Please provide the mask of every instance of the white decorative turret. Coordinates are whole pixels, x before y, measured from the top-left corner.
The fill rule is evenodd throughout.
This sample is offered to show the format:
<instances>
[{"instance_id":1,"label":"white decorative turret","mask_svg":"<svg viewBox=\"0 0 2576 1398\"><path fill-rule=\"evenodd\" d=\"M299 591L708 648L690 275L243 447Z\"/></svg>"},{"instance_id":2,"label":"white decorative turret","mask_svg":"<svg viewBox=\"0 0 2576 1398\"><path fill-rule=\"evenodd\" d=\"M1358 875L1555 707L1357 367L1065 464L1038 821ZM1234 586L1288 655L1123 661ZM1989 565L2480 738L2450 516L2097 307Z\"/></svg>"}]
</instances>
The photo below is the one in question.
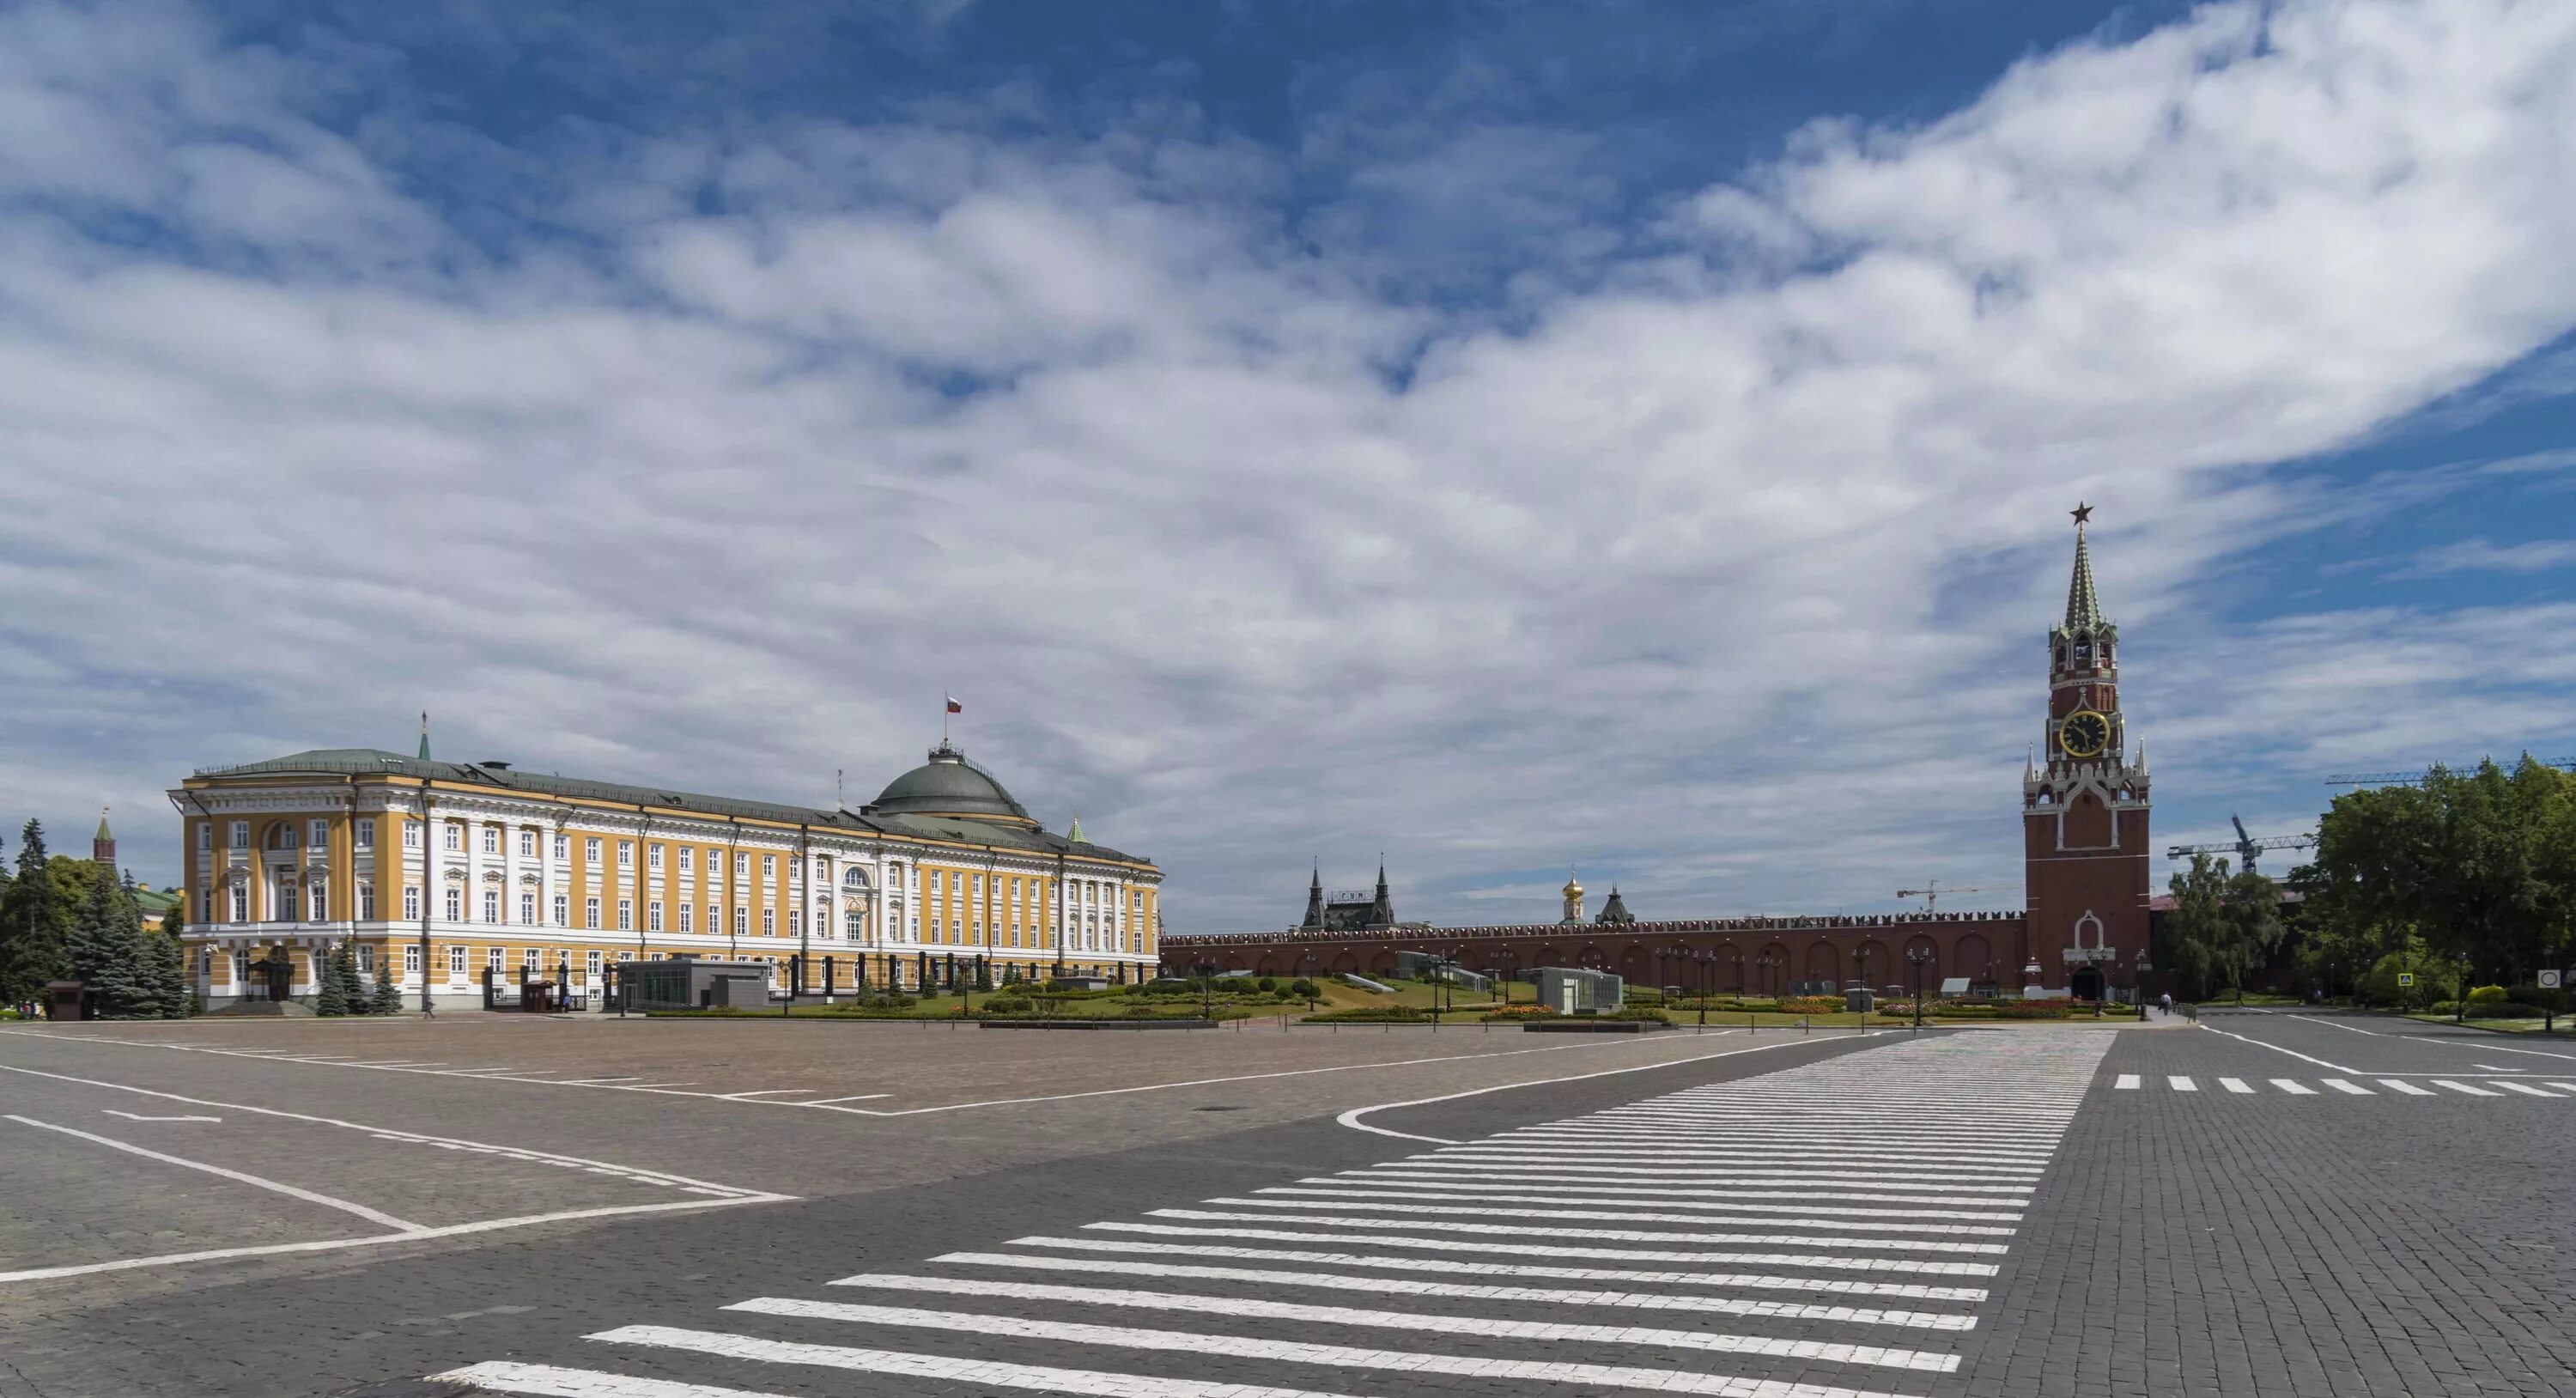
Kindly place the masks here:
<instances>
[{"instance_id":1,"label":"white decorative turret","mask_svg":"<svg viewBox=\"0 0 2576 1398\"><path fill-rule=\"evenodd\" d=\"M1563 921L1567 924L1578 924L1584 920L1583 903L1585 891L1570 865L1568 882L1561 891L1564 905Z\"/></svg>"}]
</instances>

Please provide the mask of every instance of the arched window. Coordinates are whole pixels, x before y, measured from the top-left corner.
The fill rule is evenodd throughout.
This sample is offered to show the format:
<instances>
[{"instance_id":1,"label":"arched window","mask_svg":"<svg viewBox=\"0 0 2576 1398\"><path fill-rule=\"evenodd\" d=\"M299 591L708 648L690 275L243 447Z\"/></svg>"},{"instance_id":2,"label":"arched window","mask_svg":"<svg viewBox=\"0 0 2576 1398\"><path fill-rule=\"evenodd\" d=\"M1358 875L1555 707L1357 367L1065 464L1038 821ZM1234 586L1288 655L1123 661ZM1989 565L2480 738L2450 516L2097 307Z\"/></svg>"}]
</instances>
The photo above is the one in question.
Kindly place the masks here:
<instances>
[{"instance_id":1,"label":"arched window","mask_svg":"<svg viewBox=\"0 0 2576 1398\"><path fill-rule=\"evenodd\" d=\"M843 887L851 889L863 889L868 887L868 878L863 869L853 866L845 870L843 878Z\"/></svg>"}]
</instances>

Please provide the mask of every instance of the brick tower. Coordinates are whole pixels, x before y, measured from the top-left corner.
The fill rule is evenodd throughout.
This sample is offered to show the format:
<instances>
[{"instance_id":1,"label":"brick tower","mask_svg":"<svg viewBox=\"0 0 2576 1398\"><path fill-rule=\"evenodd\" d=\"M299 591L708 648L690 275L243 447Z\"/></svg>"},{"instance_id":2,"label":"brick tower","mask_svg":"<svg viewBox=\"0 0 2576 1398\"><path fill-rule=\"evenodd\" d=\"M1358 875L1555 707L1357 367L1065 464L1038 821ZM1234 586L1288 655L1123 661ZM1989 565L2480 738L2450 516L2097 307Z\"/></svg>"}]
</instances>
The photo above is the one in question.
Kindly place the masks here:
<instances>
[{"instance_id":1,"label":"brick tower","mask_svg":"<svg viewBox=\"0 0 2576 1398\"><path fill-rule=\"evenodd\" d=\"M2028 944L2022 954L2040 965L2043 983L2084 996L2136 984L2135 960L2147 947L2150 878L2149 787L2143 744L2131 751L2119 694L2116 626L2101 615L2085 534L2090 506L2075 509L2077 541L2065 616L2049 633L2050 698L2042 745L2047 757L2025 764L2024 797Z\"/></svg>"}]
</instances>

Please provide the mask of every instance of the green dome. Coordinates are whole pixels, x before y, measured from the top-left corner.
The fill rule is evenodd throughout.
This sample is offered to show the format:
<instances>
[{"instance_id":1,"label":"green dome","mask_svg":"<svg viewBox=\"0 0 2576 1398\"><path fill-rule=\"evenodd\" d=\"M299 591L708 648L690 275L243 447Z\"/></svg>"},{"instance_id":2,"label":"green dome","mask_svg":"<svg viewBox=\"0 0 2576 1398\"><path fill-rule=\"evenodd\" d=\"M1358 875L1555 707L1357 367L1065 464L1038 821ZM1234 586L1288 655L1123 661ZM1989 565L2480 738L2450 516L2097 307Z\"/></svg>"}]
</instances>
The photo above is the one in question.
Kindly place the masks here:
<instances>
[{"instance_id":1,"label":"green dome","mask_svg":"<svg viewBox=\"0 0 2576 1398\"><path fill-rule=\"evenodd\" d=\"M962 751L945 742L929 752L927 762L891 781L867 809L869 813L920 815L948 815L1024 822L1033 826L1037 823L994 777L966 759Z\"/></svg>"}]
</instances>

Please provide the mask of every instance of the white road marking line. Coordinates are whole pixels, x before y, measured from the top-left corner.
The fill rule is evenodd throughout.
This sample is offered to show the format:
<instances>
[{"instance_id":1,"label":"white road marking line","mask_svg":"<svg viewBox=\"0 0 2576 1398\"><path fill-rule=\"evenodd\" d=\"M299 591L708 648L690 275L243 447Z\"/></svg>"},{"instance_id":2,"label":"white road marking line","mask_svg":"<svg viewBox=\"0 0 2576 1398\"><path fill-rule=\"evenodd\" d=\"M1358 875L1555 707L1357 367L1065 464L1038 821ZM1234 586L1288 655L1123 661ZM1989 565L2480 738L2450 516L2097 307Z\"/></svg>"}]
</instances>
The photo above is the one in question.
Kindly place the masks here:
<instances>
[{"instance_id":1,"label":"white road marking line","mask_svg":"<svg viewBox=\"0 0 2576 1398\"><path fill-rule=\"evenodd\" d=\"M1720 1190L1658 1190L1648 1194L1598 1192L1562 1188L1526 1187L1530 1192L1505 1192L1517 1187L1465 1185L1441 1189L1431 1181L1407 1188L1365 1187L1341 1188L1300 1185L1263 1187L1254 1193L1327 1198L1472 1201L1482 1203L1534 1203L1672 1208L1724 1212L1782 1212L1811 1211L1867 1217L1949 1218L1976 1221L2012 1221L2021 1218L2019 1212L1971 1212L1952 1210L1857 1207L1870 1202L1902 1202L1918 1204L2025 1203L2027 1195L1997 1200L1968 1199L1877 1193L1834 1194L1820 1191ZM1701 1200L1813 1200L1792 1206L1706 1202Z\"/></svg>"},{"instance_id":2,"label":"white road marking line","mask_svg":"<svg viewBox=\"0 0 2576 1398\"><path fill-rule=\"evenodd\" d=\"M1738 1186L1771 1187L1805 1185L1839 1190L1900 1189L1910 1192L1987 1194L2026 1193L2037 1181L2040 1171L2000 1173L2023 1176L2009 1183L1967 1184L1954 1182L1980 1178L1980 1173L1854 1170L1840 1176L1750 1170L1605 1172L1531 1172L1425 1168L1397 1169L1392 1166L1417 1162L1390 1162L1388 1167L1347 1171L1334 1176L1305 1178L1301 1183L1356 1181L1456 1185L1493 1181L1492 1187L1556 1190L1560 1185L1591 1193L1616 1188L1661 1190L1694 1186Z\"/></svg>"},{"instance_id":3,"label":"white road marking line","mask_svg":"<svg viewBox=\"0 0 2576 1398\"><path fill-rule=\"evenodd\" d=\"M2377 1095L2370 1090L2345 1079L2337 1078L2324 1078L2320 1081L2326 1086L2347 1095Z\"/></svg>"},{"instance_id":4,"label":"white road marking line","mask_svg":"<svg viewBox=\"0 0 2576 1398\"><path fill-rule=\"evenodd\" d=\"M2572 1093L2576 1093L2576 1082L2556 1081L2552 1080L2546 1085Z\"/></svg>"},{"instance_id":5,"label":"white road marking line","mask_svg":"<svg viewBox=\"0 0 2576 1398\"><path fill-rule=\"evenodd\" d=\"M1611 1307L1757 1316L1957 1331L1974 1328L1974 1315L1795 1303L1689 1295L1502 1286L1270 1269L1041 1257L971 1252L946 1254L929 1260L938 1263L1175 1279L1203 1279L1363 1292L1383 1296L1411 1295L1570 1306ZM830 1284L883 1286L885 1281L860 1278ZM1084 1296L1084 1288L1048 1288L1048 1292L1065 1291ZM1029 1299L1069 1299L1049 1293Z\"/></svg>"},{"instance_id":6,"label":"white road marking line","mask_svg":"<svg viewBox=\"0 0 2576 1398\"><path fill-rule=\"evenodd\" d=\"M1513 1211L1523 1218L1716 1224L1732 1227L1802 1227L1826 1229L1861 1225L1883 1232L1927 1233L2009 1237L2017 1230L1966 1222L1948 1224L1892 1222L1881 1215L1921 1216L1906 1210L1839 1210L1793 1206L1724 1206L1724 1216L1616 1210L1524 1209ZM1291 1209L1323 1207L1402 1214L1489 1216L1494 1199L1473 1200L1484 1207L1342 1198L1326 1199L1286 1199L1216 1197L1201 1202L1213 1205ZM1816 1216L1836 1213L1874 1215L1866 1219ZM2017 1221L2019 1213L1991 1216Z\"/></svg>"},{"instance_id":7,"label":"white road marking line","mask_svg":"<svg viewBox=\"0 0 2576 1398\"><path fill-rule=\"evenodd\" d=\"M1267 1214L1185 1209L1149 1210L1149 1217L1225 1222L1277 1223L1290 1222L1319 1223L1333 1226L1466 1232L1483 1235L1535 1233L1555 1238L1593 1238L1609 1240L1697 1242L2000 1254L2008 1250L2004 1244L1861 1237L1837 1234L1805 1235L1573 1229L1517 1220L1557 1216L1518 1210L1513 1218L1452 1221L1411 1218L1383 1219L1331 1214ZM2009 1234L2014 1230L1963 1227L1939 1230L1957 1234ZM1743 1228L1753 1221L1688 1219L1672 1220ZM1761 1227L1798 1227L1798 1220L1760 1222ZM1809 1220L1806 1226L1832 1228L1841 1223Z\"/></svg>"},{"instance_id":8,"label":"white road marking line","mask_svg":"<svg viewBox=\"0 0 2576 1398\"><path fill-rule=\"evenodd\" d=\"M2431 1085L2466 1095L2485 1097L2496 1097L2502 1094L2484 1088L2472 1086L2456 1081L2444 1079L2435 1079Z\"/></svg>"},{"instance_id":9,"label":"white road marking line","mask_svg":"<svg viewBox=\"0 0 2576 1398\"><path fill-rule=\"evenodd\" d=\"M2384 1078L2377 1080L2384 1086L2404 1095L2425 1096L2437 1095L2427 1089L2399 1079Z\"/></svg>"},{"instance_id":10,"label":"white road marking line","mask_svg":"<svg viewBox=\"0 0 2576 1398\"><path fill-rule=\"evenodd\" d=\"M1719 1273L1562 1266L1496 1262L1483 1258L1425 1258L1294 1249L1061 1237L1031 1236L1009 1240L1007 1245L1126 1255L1206 1257L1252 1261L1299 1262L1342 1267L1479 1276L1504 1276L1635 1285L1699 1286L1975 1303L1988 1298L1984 1288L1780 1276L1766 1273ZM930 1259L935 1262L956 1262L987 1254L952 1253ZM1013 1265L1029 1265L1037 1259L1022 1255L1008 1255ZM1466 1245L1443 1241L1442 1246L1464 1249ZM1845 1259L1817 1259L1828 1266ZM1773 1255L1765 1260L1778 1263L1782 1255Z\"/></svg>"},{"instance_id":11,"label":"white road marking line","mask_svg":"<svg viewBox=\"0 0 2576 1398\"><path fill-rule=\"evenodd\" d=\"M2318 1095L2315 1090L2296 1080L2284 1078L2269 1079L2270 1083L2285 1093L2293 1095Z\"/></svg>"},{"instance_id":12,"label":"white road marking line","mask_svg":"<svg viewBox=\"0 0 2576 1398\"><path fill-rule=\"evenodd\" d=\"M1569 1076L1523 1083L1504 1084L1428 1097L1370 1105L1345 1111L1334 1118L1338 1124L1351 1129L1397 1138L1428 1141L1443 1144L1459 1144L1454 1139L1420 1135L1367 1125L1362 1118L1377 1112L1464 1099L1512 1089L1577 1081L1680 1065L1793 1046L1798 1040L1774 1043ZM1850 1037L1859 1038L1876 1037L1865 1032Z\"/></svg>"},{"instance_id":13,"label":"white road marking line","mask_svg":"<svg viewBox=\"0 0 2576 1398\"><path fill-rule=\"evenodd\" d=\"M736 1205L792 1201L794 1195L754 1194L734 1197L594 1208L422 1228L417 1231L348 1239L248 1246L0 1273L0 1284L244 1257L328 1251L420 1241L553 1223L632 1214L727 1207Z\"/></svg>"},{"instance_id":14,"label":"white road marking line","mask_svg":"<svg viewBox=\"0 0 2576 1398\"><path fill-rule=\"evenodd\" d=\"M2256 1091L2242 1079L2234 1077L2222 1077L2217 1079L2222 1087L2232 1094L2251 1094Z\"/></svg>"},{"instance_id":15,"label":"white road marking line","mask_svg":"<svg viewBox=\"0 0 2576 1398\"><path fill-rule=\"evenodd\" d=\"M821 1089L790 1088L766 1089L741 1092L712 1094L722 1100L739 1101L753 1099L766 1096L775 1096L788 1093L807 1093Z\"/></svg>"},{"instance_id":16,"label":"white road marking line","mask_svg":"<svg viewBox=\"0 0 2576 1398\"><path fill-rule=\"evenodd\" d=\"M166 1116L144 1115L113 1109L102 1109L104 1114L140 1122L188 1122L219 1123L222 1118L202 1115L174 1115Z\"/></svg>"},{"instance_id":17,"label":"white road marking line","mask_svg":"<svg viewBox=\"0 0 2576 1398\"><path fill-rule=\"evenodd\" d=\"M1693 1392L1726 1392L1730 1379L1675 1370L1566 1363L1486 1360L1320 1344L980 1314L786 1298L757 1298L721 1308L730 1312L810 1318L1141 1349L1217 1353L1347 1367L1536 1378ZM1625 1331L1628 1335L1669 1334L1658 1342L1673 1347L1772 1357L1813 1359L1931 1373L1954 1372L1958 1356L1870 1346L1700 1332ZM1424 1324L1403 1327L1537 1339L1597 1337L1527 1333L1533 1331L1606 1331L1614 1340L1624 1332L1616 1328L1479 1321L1455 1317L1401 1317ZM1399 1319L1388 1313L1351 1310L1354 1324ZM1052 1288L1082 1294L1084 1288Z\"/></svg>"},{"instance_id":18,"label":"white road marking line","mask_svg":"<svg viewBox=\"0 0 2576 1398\"><path fill-rule=\"evenodd\" d=\"M946 1382L968 1379L974 1386L1088 1395L1092 1398L1343 1398L1339 1395L1283 1388L966 1360L960 1358L834 1347L833 1367ZM492 1361L445 1372L434 1378L465 1382L476 1389L541 1398L772 1398L753 1391L547 1365Z\"/></svg>"},{"instance_id":19,"label":"white road marking line","mask_svg":"<svg viewBox=\"0 0 2576 1398\"><path fill-rule=\"evenodd\" d=\"M2557 1100L2557 1094L2521 1082L2509 1081L2495 1081L2492 1086L2520 1094Z\"/></svg>"},{"instance_id":20,"label":"white road marking line","mask_svg":"<svg viewBox=\"0 0 2576 1398\"><path fill-rule=\"evenodd\" d=\"M2197 1084L2188 1076L2175 1075L2168 1077L2169 1086L2175 1091L2197 1091Z\"/></svg>"},{"instance_id":21,"label":"white road marking line","mask_svg":"<svg viewBox=\"0 0 2576 1398\"><path fill-rule=\"evenodd\" d=\"M2340 1074L2353 1075L2363 1075L2347 1067L2247 1036L2217 1029L2205 1023L2197 1025L2199 1029L2284 1054Z\"/></svg>"},{"instance_id":22,"label":"white road marking line","mask_svg":"<svg viewBox=\"0 0 2576 1398\"><path fill-rule=\"evenodd\" d=\"M789 1199L794 1197L729 1186L662 1171L616 1165L609 1162L515 1146L498 1146L456 1138L449 1138L264 1107L194 1098L169 1092L0 1064L1 1071L115 1090L197 1106L219 1108L358 1131L380 1139L394 1138L446 1148L507 1154L526 1159L569 1162L578 1165L604 1168L640 1180L660 1180L677 1185L700 1185L728 1191L764 1201Z\"/></svg>"},{"instance_id":23,"label":"white road marking line","mask_svg":"<svg viewBox=\"0 0 2576 1398\"><path fill-rule=\"evenodd\" d=\"M631 1083L640 1081L640 1077L635 1075L599 1077L581 1079L565 1079L560 1081L566 1085L593 1085L615 1083Z\"/></svg>"},{"instance_id":24,"label":"white road marking line","mask_svg":"<svg viewBox=\"0 0 2576 1398\"><path fill-rule=\"evenodd\" d=\"M852 1101L875 1100L894 1095L890 1093L874 1093L822 1099L801 1104L808 1106L823 1106Z\"/></svg>"},{"instance_id":25,"label":"white road marking line","mask_svg":"<svg viewBox=\"0 0 2576 1398\"><path fill-rule=\"evenodd\" d=\"M423 1232L425 1227L357 1203L314 1192L278 1181L199 1161L193 1161L91 1133L11 1114L1 1119L82 1139L130 1154L222 1177L280 1194L336 1209L409 1234Z\"/></svg>"},{"instance_id":26,"label":"white road marking line","mask_svg":"<svg viewBox=\"0 0 2576 1398\"><path fill-rule=\"evenodd\" d=\"M876 1109L819 1103L744 1100L741 1105L821 1110L875 1117L896 1117L1141 1093L1249 1081L1550 1053L1617 1050L1655 1041L1640 1039L1621 1042L1547 1045L1542 1047L1444 1055L1187 1080L1079 1092L952 1103L905 1109ZM44 1037L56 1041L195 1052L253 1058L272 1051L208 1048L174 1042L132 1041L87 1035L62 1037L44 1031L0 1029L0 1034ZM600 1091L666 1091L670 1085L602 1084L588 1085ZM581 1085L554 1078L510 1079L548 1085ZM441 1076L487 1076L491 1070L451 1070ZM1683 1058L1640 1066L1655 1067L1695 1060ZM682 1094L713 1100L725 1100L714 1094ZM421 1069L397 1067L377 1071L414 1072ZM332 1063L316 1066L359 1067L364 1065Z\"/></svg>"},{"instance_id":27,"label":"white road marking line","mask_svg":"<svg viewBox=\"0 0 2576 1398\"><path fill-rule=\"evenodd\" d=\"M1646 1248L1621 1248L1513 1241L1509 1246L1515 1255L1636 1262L1676 1262L1795 1267L1826 1270L1993 1277L2001 1270L1993 1264L1923 1260L1915 1258L1848 1257L1817 1253L1683 1251ZM1496 1247L1489 1241L1363 1233L1344 1233L1254 1228L1209 1228L1145 1223L1099 1222L1084 1225L1084 1229L1169 1237L1221 1237L1301 1243L1347 1243L1367 1246L1492 1255ZM1540 1230L1556 1237L1629 1237L1582 1230L1566 1231ZM2004 1249L1979 1245L1964 1250L2001 1253ZM1047 1240L1026 1238L1014 1240L1017 1245L1037 1245ZM1400 1227L1407 1225L1363 1221L1377 1226ZM1785 1240L1742 1240L1769 1243Z\"/></svg>"},{"instance_id":28,"label":"white road marking line","mask_svg":"<svg viewBox=\"0 0 2576 1398\"><path fill-rule=\"evenodd\" d=\"M2138 1090L2141 1086L2141 1077L2137 1074L2119 1074L2115 1081L2114 1086L2116 1090Z\"/></svg>"}]
</instances>

